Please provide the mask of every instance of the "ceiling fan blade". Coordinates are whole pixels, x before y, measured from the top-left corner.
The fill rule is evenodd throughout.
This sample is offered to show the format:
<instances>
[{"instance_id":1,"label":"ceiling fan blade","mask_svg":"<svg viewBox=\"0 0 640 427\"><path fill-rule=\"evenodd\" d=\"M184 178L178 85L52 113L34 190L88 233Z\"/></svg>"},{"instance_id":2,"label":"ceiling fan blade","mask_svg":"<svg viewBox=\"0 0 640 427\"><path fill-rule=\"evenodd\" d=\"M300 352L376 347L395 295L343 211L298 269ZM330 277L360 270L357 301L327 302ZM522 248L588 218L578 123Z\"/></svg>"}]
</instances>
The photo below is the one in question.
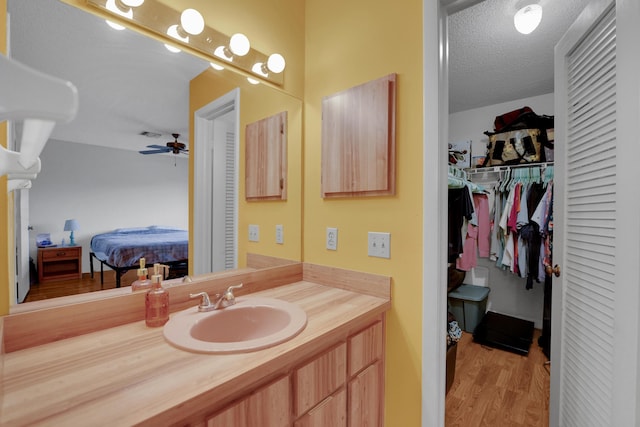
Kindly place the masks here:
<instances>
[{"instance_id":1,"label":"ceiling fan blade","mask_svg":"<svg viewBox=\"0 0 640 427\"><path fill-rule=\"evenodd\" d=\"M145 154L145 155L149 154L153 154L166 153L172 151L170 150L162 149L159 149L155 150L147 150L139 151L140 154Z\"/></svg>"},{"instance_id":2,"label":"ceiling fan blade","mask_svg":"<svg viewBox=\"0 0 640 427\"><path fill-rule=\"evenodd\" d=\"M170 148L162 145L151 144L153 145L147 145L147 148L151 148L160 150L164 150L166 151L170 150Z\"/></svg>"}]
</instances>

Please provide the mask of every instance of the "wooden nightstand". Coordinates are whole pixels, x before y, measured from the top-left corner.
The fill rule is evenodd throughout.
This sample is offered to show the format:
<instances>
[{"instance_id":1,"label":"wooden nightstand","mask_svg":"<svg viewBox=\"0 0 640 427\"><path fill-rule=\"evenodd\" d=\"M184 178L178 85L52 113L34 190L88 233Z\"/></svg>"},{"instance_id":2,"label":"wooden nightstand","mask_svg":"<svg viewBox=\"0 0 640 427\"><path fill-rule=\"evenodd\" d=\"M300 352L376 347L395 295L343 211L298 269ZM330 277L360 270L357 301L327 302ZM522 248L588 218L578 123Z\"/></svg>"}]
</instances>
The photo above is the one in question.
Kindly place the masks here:
<instances>
[{"instance_id":1,"label":"wooden nightstand","mask_svg":"<svg viewBox=\"0 0 640 427\"><path fill-rule=\"evenodd\" d=\"M60 247L38 248L38 277L40 283L63 280L76 279L81 279L82 275L82 246L62 246Z\"/></svg>"}]
</instances>

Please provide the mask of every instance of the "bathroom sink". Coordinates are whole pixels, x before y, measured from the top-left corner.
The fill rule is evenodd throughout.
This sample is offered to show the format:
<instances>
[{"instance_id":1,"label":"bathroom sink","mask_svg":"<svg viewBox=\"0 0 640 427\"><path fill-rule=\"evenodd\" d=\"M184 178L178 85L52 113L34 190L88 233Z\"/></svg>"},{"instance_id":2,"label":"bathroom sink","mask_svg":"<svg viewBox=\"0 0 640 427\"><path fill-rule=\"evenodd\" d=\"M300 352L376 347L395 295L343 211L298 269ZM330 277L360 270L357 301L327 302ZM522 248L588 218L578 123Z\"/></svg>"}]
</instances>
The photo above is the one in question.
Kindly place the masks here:
<instances>
[{"instance_id":1,"label":"bathroom sink","mask_svg":"<svg viewBox=\"0 0 640 427\"><path fill-rule=\"evenodd\" d=\"M163 330L165 339L174 346L185 350L206 353L242 353L267 348L289 340L298 334L306 327L307 315L299 306L279 299L260 297L238 297L234 305L222 309L199 313L196 306L173 315L165 325Z\"/></svg>"}]
</instances>

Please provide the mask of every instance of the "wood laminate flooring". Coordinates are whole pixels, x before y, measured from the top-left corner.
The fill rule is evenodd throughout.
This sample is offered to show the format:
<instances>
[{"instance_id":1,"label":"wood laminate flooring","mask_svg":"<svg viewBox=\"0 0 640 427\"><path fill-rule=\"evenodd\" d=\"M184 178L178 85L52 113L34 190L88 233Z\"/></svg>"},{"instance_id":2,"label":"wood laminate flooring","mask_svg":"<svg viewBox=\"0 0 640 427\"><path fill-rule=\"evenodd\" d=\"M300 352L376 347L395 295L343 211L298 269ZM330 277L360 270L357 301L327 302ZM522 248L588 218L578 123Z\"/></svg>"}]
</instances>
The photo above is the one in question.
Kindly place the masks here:
<instances>
[{"instance_id":1,"label":"wood laminate flooring","mask_svg":"<svg viewBox=\"0 0 640 427\"><path fill-rule=\"evenodd\" d=\"M549 365L544 365L547 360L537 342L540 331L536 330L528 356L523 356L497 349L490 348L473 342L472 333L464 333L458 345L455 378L450 390L446 397L446 408L445 423L446 427L458 426L463 427L486 426L497 427L520 427L527 426L544 427L549 425L549 392L550 382Z\"/></svg>"},{"instance_id":2,"label":"wood laminate flooring","mask_svg":"<svg viewBox=\"0 0 640 427\"><path fill-rule=\"evenodd\" d=\"M101 285L100 278L100 271L98 270L92 279L90 273L83 273L82 279L49 282L32 284L24 302L31 302L46 299L97 291L105 289L111 289L116 287L115 271L111 270L104 270L104 284ZM137 279L136 274L136 269L128 271L122 275L121 280L122 286L128 286Z\"/></svg>"}]
</instances>

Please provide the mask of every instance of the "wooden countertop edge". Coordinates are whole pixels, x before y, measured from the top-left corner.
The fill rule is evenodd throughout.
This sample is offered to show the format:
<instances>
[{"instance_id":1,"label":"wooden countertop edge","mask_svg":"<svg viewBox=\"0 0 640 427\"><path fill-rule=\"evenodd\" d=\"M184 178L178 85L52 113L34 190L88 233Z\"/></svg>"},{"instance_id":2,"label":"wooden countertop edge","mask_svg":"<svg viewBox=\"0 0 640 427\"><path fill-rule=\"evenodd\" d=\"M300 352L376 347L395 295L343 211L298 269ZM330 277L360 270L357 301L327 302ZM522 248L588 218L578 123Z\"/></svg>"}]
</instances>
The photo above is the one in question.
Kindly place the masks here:
<instances>
[{"instance_id":1,"label":"wooden countertop edge","mask_svg":"<svg viewBox=\"0 0 640 427\"><path fill-rule=\"evenodd\" d=\"M3 317L4 327L0 332L0 352L11 352L121 325L144 319L144 292L131 293L128 287L114 290L98 299L82 296L65 299L66 304L51 306L44 304L34 306L35 309L16 312ZM211 294L220 293L229 286L242 282L245 286L236 292L237 296L303 280L387 299L391 298L391 277L307 263L300 263L261 255L249 254L248 258L253 266L262 265L262 269L249 268L222 272L204 276L205 280L198 279L191 283L167 281L171 304L171 312L183 310L194 304L188 294L205 291Z\"/></svg>"}]
</instances>

